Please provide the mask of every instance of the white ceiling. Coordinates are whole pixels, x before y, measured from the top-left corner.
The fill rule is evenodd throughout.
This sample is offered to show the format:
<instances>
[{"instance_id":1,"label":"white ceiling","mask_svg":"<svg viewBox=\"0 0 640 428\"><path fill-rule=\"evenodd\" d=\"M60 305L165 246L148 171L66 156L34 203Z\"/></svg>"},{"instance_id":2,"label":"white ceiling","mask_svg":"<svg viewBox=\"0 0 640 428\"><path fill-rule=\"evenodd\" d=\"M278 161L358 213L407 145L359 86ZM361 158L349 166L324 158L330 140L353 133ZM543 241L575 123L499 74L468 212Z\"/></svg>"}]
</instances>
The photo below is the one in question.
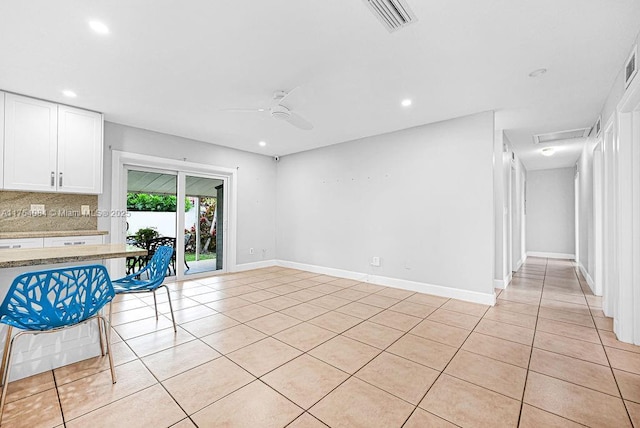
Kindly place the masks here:
<instances>
[{"instance_id":1,"label":"white ceiling","mask_svg":"<svg viewBox=\"0 0 640 428\"><path fill-rule=\"evenodd\" d=\"M394 34L388 33L360 0L243 0L223 1L117 0L107 1L67 0L0 1L0 88L104 112L106 120L270 155L283 155L482 111L497 110L496 125L504 130L529 169L574 165L580 147L561 156L542 159L530 143L533 134L592 126L640 28L640 0L407 0L420 21ZM266 106L275 90L300 86L288 101L290 106L315 124L313 131L302 131L264 114L232 114L219 109ZM112 30L108 36L98 36L88 28L88 19L100 19ZM544 66L549 72L533 80L527 74ZM63 89L73 89L79 96L72 100L61 95ZM398 104L406 96L414 100L407 110ZM269 144L263 148L256 144L262 139Z\"/></svg>"}]
</instances>

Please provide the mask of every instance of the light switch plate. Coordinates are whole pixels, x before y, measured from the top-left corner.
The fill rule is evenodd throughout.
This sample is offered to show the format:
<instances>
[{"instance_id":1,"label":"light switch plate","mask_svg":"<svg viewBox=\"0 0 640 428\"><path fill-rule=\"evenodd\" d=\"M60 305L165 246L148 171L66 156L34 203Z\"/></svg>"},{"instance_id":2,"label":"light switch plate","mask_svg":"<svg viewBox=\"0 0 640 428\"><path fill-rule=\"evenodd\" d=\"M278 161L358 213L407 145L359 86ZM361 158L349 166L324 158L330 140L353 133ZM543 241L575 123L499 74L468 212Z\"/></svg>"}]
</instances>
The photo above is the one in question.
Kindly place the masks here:
<instances>
[{"instance_id":1,"label":"light switch plate","mask_svg":"<svg viewBox=\"0 0 640 428\"><path fill-rule=\"evenodd\" d=\"M81 205L81 215L84 216L89 216L90 214L90 206L88 205Z\"/></svg>"}]
</instances>

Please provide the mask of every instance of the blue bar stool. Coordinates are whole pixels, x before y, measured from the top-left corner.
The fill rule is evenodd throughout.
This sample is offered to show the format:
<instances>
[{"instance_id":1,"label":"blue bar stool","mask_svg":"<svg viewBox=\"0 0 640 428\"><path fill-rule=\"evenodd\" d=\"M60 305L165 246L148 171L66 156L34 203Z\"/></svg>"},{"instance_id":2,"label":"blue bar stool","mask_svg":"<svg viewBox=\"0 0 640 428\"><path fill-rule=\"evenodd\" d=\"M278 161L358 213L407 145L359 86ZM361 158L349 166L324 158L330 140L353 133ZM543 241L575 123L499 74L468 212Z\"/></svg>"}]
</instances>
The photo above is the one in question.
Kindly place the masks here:
<instances>
[{"instance_id":1,"label":"blue bar stool","mask_svg":"<svg viewBox=\"0 0 640 428\"><path fill-rule=\"evenodd\" d=\"M103 307L114 298L115 293L106 268L99 265L87 265L23 273L14 279L0 308L0 323L8 325L0 374L2 389L0 401L0 424L5 404L13 346L17 338L25 334L35 334L55 332L96 319L98 324L101 354L105 355L102 332L110 330L107 321L100 313ZM116 379L108 333L106 334L106 346L113 384ZM12 337L13 327L22 330Z\"/></svg>"}]
</instances>

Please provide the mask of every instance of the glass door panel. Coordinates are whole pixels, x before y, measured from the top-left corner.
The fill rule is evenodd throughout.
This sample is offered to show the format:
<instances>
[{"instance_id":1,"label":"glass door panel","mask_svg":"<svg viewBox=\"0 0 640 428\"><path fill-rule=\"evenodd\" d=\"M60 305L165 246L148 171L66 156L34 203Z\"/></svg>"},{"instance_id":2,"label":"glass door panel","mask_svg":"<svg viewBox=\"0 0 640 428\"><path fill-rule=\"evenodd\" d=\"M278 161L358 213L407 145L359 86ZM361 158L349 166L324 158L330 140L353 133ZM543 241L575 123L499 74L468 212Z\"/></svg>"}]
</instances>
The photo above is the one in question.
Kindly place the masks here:
<instances>
[{"instance_id":1,"label":"glass door panel","mask_svg":"<svg viewBox=\"0 0 640 428\"><path fill-rule=\"evenodd\" d=\"M158 246L173 246L174 254L167 276L176 276L176 243L179 236L176 232L178 203L177 198L177 175L173 173L161 172L149 169L127 169L127 242L134 245L147 249L149 255L141 257L131 257L126 259L126 273L130 274L144 267ZM189 201L184 200L185 209L190 208Z\"/></svg>"},{"instance_id":2,"label":"glass door panel","mask_svg":"<svg viewBox=\"0 0 640 428\"><path fill-rule=\"evenodd\" d=\"M185 208L184 223L184 269L185 275L199 274L223 269L223 255L224 187L224 180L214 178L185 175L185 196L190 205L190 210Z\"/></svg>"}]
</instances>

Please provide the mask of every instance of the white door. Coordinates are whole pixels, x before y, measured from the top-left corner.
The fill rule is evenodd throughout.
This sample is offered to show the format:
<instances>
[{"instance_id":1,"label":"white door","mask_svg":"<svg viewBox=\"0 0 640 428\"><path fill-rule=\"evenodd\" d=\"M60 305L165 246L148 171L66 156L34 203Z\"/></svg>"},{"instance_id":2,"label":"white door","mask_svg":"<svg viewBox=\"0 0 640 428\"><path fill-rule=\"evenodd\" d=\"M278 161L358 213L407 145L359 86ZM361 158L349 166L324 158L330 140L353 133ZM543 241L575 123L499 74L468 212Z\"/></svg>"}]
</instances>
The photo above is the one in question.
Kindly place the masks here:
<instances>
[{"instance_id":1,"label":"white door","mask_svg":"<svg viewBox=\"0 0 640 428\"><path fill-rule=\"evenodd\" d=\"M57 140L57 104L11 94L5 94L5 117L4 188L11 190L42 191L55 191L55 187Z\"/></svg>"},{"instance_id":2,"label":"white door","mask_svg":"<svg viewBox=\"0 0 640 428\"><path fill-rule=\"evenodd\" d=\"M69 193L98 194L102 193L102 183L103 119L102 114L60 105L58 111L58 167L56 181L58 191Z\"/></svg>"}]
</instances>

